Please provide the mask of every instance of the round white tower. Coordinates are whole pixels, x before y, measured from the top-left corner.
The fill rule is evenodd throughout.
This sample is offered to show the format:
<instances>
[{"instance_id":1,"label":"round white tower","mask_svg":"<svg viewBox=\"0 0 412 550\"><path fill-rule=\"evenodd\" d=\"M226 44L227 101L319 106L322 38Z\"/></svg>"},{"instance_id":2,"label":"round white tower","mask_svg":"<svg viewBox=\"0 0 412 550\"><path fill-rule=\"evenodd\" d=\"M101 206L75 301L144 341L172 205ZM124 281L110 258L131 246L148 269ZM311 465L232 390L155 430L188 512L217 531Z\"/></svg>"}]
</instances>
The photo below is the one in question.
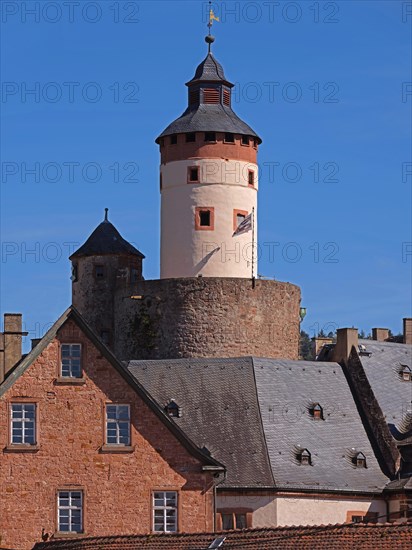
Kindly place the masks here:
<instances>
[{"instance_id":1,"label":"round white tower","mask_svg":"<svg viewBox=\"0 0 412 550\"><path fill-rule=\"evenodd\" d=\"M188 82L188 107L182 115L168 126L156 140L160 147L161 158L160 177L161 207L161 278L202 277L234 277L249 278L257 274L257 255L255 251L257 239L257 203L258 181L257 150L261 140L252 129L235 114L231 107L231 89L233 85L225 77L222 67L210 52L197 68L193 79Z\"/></svg>"}]
</instances>

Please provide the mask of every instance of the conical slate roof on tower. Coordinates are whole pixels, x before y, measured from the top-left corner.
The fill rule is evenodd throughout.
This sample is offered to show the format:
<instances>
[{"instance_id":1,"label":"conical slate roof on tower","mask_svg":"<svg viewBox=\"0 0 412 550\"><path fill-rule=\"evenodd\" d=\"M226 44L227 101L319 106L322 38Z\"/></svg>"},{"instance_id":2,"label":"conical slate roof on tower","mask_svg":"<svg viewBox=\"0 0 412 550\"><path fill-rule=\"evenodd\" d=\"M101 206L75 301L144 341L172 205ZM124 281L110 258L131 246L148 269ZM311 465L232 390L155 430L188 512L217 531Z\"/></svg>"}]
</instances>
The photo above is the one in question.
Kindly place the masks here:
<instances>
[{"instance_id":1,"label":"conical slate roof on tower","mask_svg":"<svg viewBox=\"0 0 412 550\"><path fill-rule=\"evenodd\" d=\"M189 89L189 105L182 115L170 124L156 139L157 144L162 137L180 133L203 132L213 131L251 136L261 143L261 139L248 124L241 120L231 108L230 90L234 85L226 79L223 68L210 51L205 59L199 64L192 79L186 83Z\"/></svg>"},{"instance_id":2,"label":"conical slate roof on tower","mask_svg":"<svg viewBox=\"0 0 412 550\"><path fill-rule=\"evenodd\" d=\"M100 223L87 240L81 247L70 256L70 259L82 256L107 255L118 254L135 255L144 258L144 255L131 244L123 238L113 224L107 220L107 208L104 221Z\"/></svg>"}]
</instances>

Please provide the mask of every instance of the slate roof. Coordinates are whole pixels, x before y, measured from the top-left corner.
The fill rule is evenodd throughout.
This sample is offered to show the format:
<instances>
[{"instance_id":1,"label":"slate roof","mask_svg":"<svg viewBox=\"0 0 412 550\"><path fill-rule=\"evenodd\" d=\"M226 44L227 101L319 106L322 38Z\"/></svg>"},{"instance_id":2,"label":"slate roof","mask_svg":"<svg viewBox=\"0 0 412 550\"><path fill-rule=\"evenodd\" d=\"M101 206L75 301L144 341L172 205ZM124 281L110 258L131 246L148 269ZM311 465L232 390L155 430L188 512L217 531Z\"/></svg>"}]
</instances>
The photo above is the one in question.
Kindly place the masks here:
<instances>
[{"instance_id":1,"label":"slate roof","mask_svg":"<svg viewBox=\"0 0 412 550\"><path fill-rule=\"evenodd\" d=\"M255 376L265 436L275 480L277 486L307 489L376 492L383 489L388 480L381 470L359 415L351 392L342 369L338 363L279 360L254 358ZM293 449L299 447L308 450L311 454L313 466L302 465L294 457ZM352 449L365 454L367 468L356 468L352 462ZM315 420L309 413L310 406L317 403L321 404L324 420Z\"/></svg>"},{"instance_id":2,"label":"slate roof","mask_svg":"<svg viewBox=\"0 0 412 550\"><path fill-rule=\"evenodd\" d=\"M371 387L393 434L397 439L400 437L397 432L396 428L405 417L408 410L412 410L412 382L403 381L399 373L402 365L407 365L412 370L412 346L405 344L373 341L369 340L360 340L359 343L363 344L368 352L372 352L370 356L361 356L360 359L363 366Z\"/></svg>"},{"instance_id":3,"label":"slate roof","mask_svg":"<svg viewBox=\"0 0 412 550\"><path fill-rule=\"evenodd\" d=\"M198 105L189 105L183 114L166 127L166 129L156 138L156 143L159 143L160 138L177 133L206 132L210 131L248 135L257 138L259 144L262 142L261 138L256 134L252 128L237 116L231 107L221 104L202 104ZM196 70L194 78L186 84L190 86L197 83L206 82L218 82L229 87L234 86L230 82L226 80L222 66L211 53L199 64Z\"/></svg>"},{"instance_id":4,"label":"slate roof","mask_svg":"<svg viewBox=\"0 0 412 550\"><path fill-rule=\"evenodd\" d=\"M212 455L227 467L227 481L222 486L227 485L232 487L253 486L273 486L274 482L266 448L255 386L252 357L229 359L188 359L140 361L131 361L128 366L130 372L153 396L161 406L166 406L173 398L181 409L181 417L173 419L200 448L206 447Z\"/></svg>"},{"instance_id":5,"label":"slate roof","mask_svg":"<svg viewBox=\"0 0 412 550\"><path fill-rule=\"evenodd\" d=\"M218 547L222 550L230 549L235 550L245 549L262 550L329 550L338 548L342 550L351 550L358 548L364 550L394 550L409 550L412 546L412 523L400 524L352 524L317 526L280 527L271 529L256 529L226 532L221 534L182 534L138 535L86 538L67 540L53 540L49 542L36 544L33 550L86 550L90 549L109 550L207 550L218 537L224 537L223 544Z\"/></svg>"},{"instance_id":6,"label":"slate roof","mask_svg":"<svg viewBox=\"0 0 412 550\"><path fill-rule=\"evenodd\" d=\"M174 423L148 392L123 366L101 340L93 331L80 314L73 306L70 306L52 326L38 343L23 359L17 366L0 385L0 398L9 390L17 379L25 373L48 345L53 341L61 327L70 319L74 321L86 336L114 368L134 390L136 393L165 425L183 446L209 470L215 470L219 472L224 472L224 466L195 445L176 423Z\"/></svg>"},{"instance_id":7,"label":"slate roof","mask_svg":"<svg viewBox=\"0 0 412 550\"><path fill-rule=\"evenodd\" d=\"M227 359L184 359L129 362L128 369L163 407L173 398L181 408L182 416L174 420L199 447L206 446L215 458L227 466L227 480L219 487L269 487L285 490L380 493L388 481L380 468L362 423L342 369L337 363L278 360L246 357ZM366 456L367 468L356 468L351 460L353 447ZM304 466L297 459L299 447L308 449L312 456L313 466ZM315 421L307 408L318 401L324 409L324 420Z\"/></svg>"},{"instance_id":8,"label":"slate roof","mask_svg":"<svg viewBox=\"0 0 412 550\"><path fill-rule=\"evenodd\" d=\"M143 254L121 236L119 232L111 222L106 220L99 224L82 246L70 256L70 260L77 257L98 255L117 254L135 255L144 258Z\"/></svg>"},{"instance_id":9,"label":"slate roof","mask_svg":"<svg viewBox=\"0 0 412 550\"><path fill-rule=\"evenodd\" d=\"M219 81L227 83L233 86L233 84L230 84L225 77L223 68L221 64L217 61L211 52L210 52L202 62L197 66L194 77L187 84L193 83L200 80L205 81Z\"/></svg>"}]
</instances>

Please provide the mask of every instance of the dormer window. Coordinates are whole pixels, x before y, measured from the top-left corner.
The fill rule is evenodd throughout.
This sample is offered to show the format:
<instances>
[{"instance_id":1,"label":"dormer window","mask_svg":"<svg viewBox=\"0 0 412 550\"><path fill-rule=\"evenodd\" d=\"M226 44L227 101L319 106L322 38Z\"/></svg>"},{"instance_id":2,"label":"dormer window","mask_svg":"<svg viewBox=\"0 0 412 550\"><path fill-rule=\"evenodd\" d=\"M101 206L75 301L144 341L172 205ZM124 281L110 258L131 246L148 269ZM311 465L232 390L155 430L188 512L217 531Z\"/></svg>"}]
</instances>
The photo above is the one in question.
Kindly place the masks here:
<instances>
[{"instance_id":1,"label":"dormer window","mask_svg":"<svg viewBox=\"0 0 412 550\"><path fill-rule=\"evenodd\" d=\"M304 449L300 454L298 457L299 460L302 465L311 465L311 456L310 452L306 449Z\"/></svg>"},{"instance_id":2,"label":"dormer window","mask_svg":"<svg viewBox=\"0 0 412 550\"><path fill-rule=\"evenodd\" d=\"M401 364L401 366L400 375L403 381L411 381L412 379L412 372L409 366Z\"/></svg>"},{"instance_id":3,"label":"dormer window","mask_svg":"<svg viewBox=\"0 0 412 550\"><path fill-rule=\"evenodd\" d=\"M323 408L321 407L319 403L316 403L310 407L309 412L315 421L316 420L324 420L323 412Z\"/></svg>"},{"instance_id":4,"label":"dormer window","mask_svg":"<svg viewBox=\"0 0 412 550\"><path fill-rule=\"evenodd\" d=\"M204 142L216 142L216 133L214 132L205 132Z\"/></svg>"},{"instance_id":5,"label":"dormer window","mask_svg":"<svg viewBox=\"0 0 412 550\"><path fill-rule=\"evenodd\" d=\"M355 455L352 459L352 461L357 468L366 468L366 459L365 455L361 452L359 452L355 454Z\"/></svg>"},{"instance_id":6,"label":"dormer window","mask_svg":"<svg viewBox=\"0 0 412 550\"><path fill-rule=\"evenodd\" d=\"M180 408L177 404L174 399L170 399L172 400L166 405L165 410L166 414L168 414L168 416L177 418L181 416L180 409Z\"/></svg>"}]
</instances>

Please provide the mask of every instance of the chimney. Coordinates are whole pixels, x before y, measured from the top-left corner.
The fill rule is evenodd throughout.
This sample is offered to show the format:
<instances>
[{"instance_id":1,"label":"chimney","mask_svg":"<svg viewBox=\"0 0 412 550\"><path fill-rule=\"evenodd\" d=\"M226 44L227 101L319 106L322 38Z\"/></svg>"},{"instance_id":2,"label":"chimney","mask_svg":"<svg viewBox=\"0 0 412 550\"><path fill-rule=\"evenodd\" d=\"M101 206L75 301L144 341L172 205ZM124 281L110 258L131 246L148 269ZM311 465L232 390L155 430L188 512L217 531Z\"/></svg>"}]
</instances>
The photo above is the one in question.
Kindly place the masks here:
<instances>
[{"instance_id":1,"label":"chimney","mask_svg":"<svg viewBox=\"0 0 412 550\"><path fill-rule=\"evenodd\" d=\"M337 338L333 353L333 361L338 362L342 362L346 363L348 359L353 345L358 353L358 328L342 328L337 330Z\"/></svg>"},{"instance_id":2,"label":"chimney","mask_svg":"<svg viewBox=\"0 0 412 550\"><path fill-rule=\"evenodd\" d=\"M382 341L387 341L389 337L389 329L383 328L372 328L372 339L375 341L384 342Z\"/></svg>"},{"instance_id":3,"label":"chimney","mask_svg":"<svg viewBox=\"0 0 412 550\"><path fill-rule=\"evenodd\" d=\"M22 358L22 336L29 334L26 332L22 332L22 314L16 314L6 313L4 316L4 333L1 334L0 343L0 384L4 380L9 372Z\"/></svg>"},{"instance_id":4,"label":"chimney","mask_svg":"<svg viewBox=\"0 0 412 550\"><path fill-rule=\"evenodd\" d=\"M406 344L412 344L412 318L404 318L403 321L403 342Z\"/></svg>"}]
</instances>

